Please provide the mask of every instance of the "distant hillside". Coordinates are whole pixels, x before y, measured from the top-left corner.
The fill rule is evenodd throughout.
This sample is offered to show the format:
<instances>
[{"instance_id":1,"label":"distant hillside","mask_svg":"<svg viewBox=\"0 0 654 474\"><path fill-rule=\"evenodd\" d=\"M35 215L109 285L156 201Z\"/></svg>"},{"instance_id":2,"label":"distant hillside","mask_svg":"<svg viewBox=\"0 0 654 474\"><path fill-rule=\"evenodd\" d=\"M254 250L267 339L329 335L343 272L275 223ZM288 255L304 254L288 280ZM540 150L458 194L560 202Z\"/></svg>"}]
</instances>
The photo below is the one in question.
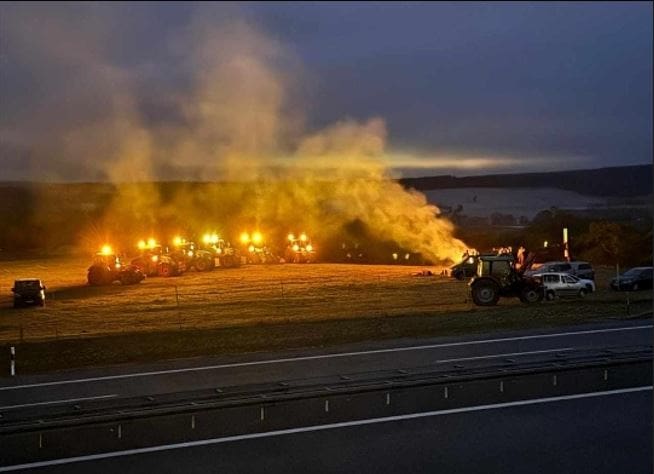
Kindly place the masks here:
<instances>
[{"instance_id":1,"label":"distant hillside","mask_svg":"<svg viewBox=\"0 0 654 474\"><path fill-rule=\"evenodd\" d=\"M587 196L628 197L648 195L652 193L652 165L638 165L584 170L513 174L502 174L478 176L458 177L447 175L440 176L400 179L403 185L422 191L437 189L478 187L507 188L555 188L573 191Z\"/></svg>"}]
</instances>

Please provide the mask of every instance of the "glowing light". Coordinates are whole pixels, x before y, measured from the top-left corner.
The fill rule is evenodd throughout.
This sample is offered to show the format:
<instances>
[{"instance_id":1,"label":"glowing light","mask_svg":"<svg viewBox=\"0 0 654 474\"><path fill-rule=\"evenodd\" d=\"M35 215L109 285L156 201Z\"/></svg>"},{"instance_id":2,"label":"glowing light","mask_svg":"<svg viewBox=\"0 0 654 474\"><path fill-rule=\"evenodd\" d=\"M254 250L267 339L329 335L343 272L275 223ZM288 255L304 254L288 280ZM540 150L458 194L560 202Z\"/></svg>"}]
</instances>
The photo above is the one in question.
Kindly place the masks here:
<instances>
[{"instance_id":1,"label":"glowing light","mask_svg":"<svg viewBox=\"0 0 654 474\"><path fill-rule=\"evenodd\" d=\"M247 232L243 232L240 236L240 239L241 243L246 244L250 242L250 237L248 233Z\"/></svg>"},{"instance_id":2,"label":"glowing light","mask_svg":"<svg viewBox=\"0 0 654 474\"><path fill-rule=\"evenodd\" d=\"M215 244L216 243L220 240L218 234L214 233L212 234L211 235L211 243Z\"/></svg>"},{"instance_id":3,"label":"glowing light","mask_svg":"<svg viewBox=\"0 0 654 474\"><path fill-rule=\"evenodd\" d=\"M147 244L149 248L153 248L157 246L157 243L155 239L154 238L150 238L149 240L148 238Z\"/></svg>"},{"instance_id":4,"label":"glowing light","mask_svg":"<svg viewBox=\"0 0 654 474\"><path fill-rule=\"evenodd\" d=\"M261 233L259 232L254 232L252 236L252 242L257 245L262 243L263 239L263 237Z\"/></svg>"},{"instance_id":5,"label":"glowing light","mask_svg":"<svg viewBox=\"0 0 654 474\"><path fill-rule=\"evenodd\" d=\"M294 250L292 251L298 252L300 248L298 244L294 244L292 248Z\"/></svg>"},{"instance_id":6,"label":"glowing light","mask_svg":"<svg viewBox=\"0 0 654 474\"><path fill-rule=\"evenodd\" d=\"M137 245L138 248L142 250L146 248L147 245L145 241L144 240L140 240Z\"/></svg>"},{"instance_id":7,"label":"glowing light","mask_svg":"<svg viewBox=\"0 0 654 474\"><path fill-rule=\"evenodd\" d=\"M392 256L394 260L397 260L398 259L398 255L397 253L393 253Z\"/></svg>"},{"instance_id":8,"label":"glowing light","mask_svg":"<svg viewBox=\"0 0 654 474\"><path fill-rule=\"evenodd\" d=\"M115 268L118 269L122 268L121 267L121 265L119 262L115 264Z\"/></svg>"},{"instance_id":9,"label":"glowing light","mask_svg":"<svg viewBox=\"0 0 654 474\"><path fill-rule=\"evenodd\" d=\"M202 240L204 244L208 244L211 243L211 235L207 233L203 235Z\"/></svg>"},{"instance_id":10,"label":"glowing light","mask_svg":"<svg viewBox=\"0 0 654 474\"><path fill-rule=\"evenodd\" d=\"M222 249L218 247L217 249L216 247L216 252L217 254L221 254L222 253Z\"/></svg>"},{"instance_id":11,"label":"glowing light","mask_svg":"<svg viewBox=\"0 0 654 474\"><path fill-rule=\"evenodd\" d=\"M190 258L191 257L193 256L193 251L188 251L187 254Z\"/></svg>"},{"instance_id":12,"label":"glowing light","mask_svg":"<svg viewBox=\"0 0 654 474\"><path fill-rule=\"evenodd\" d=\"M548 242L549 241L545 240L543 246L544 248L548 248Z\"/></svg>"},{"instance_id":13,"label":"glowing light","mask_svg":"<svg viewBox=\"0 0 654 474\"><path fill-rule=\"evenodd\" d=\"M254 245L250 245L248 248L249 252L251 252L251 253L255 251L255 249Z\"/></svg>"},{"instance_id":14,"label":"glowing light","mask_svg":"<svg viewBox=\"0 0 654 474\"><path fill-rule=\"evenodd\" d=\"M185 243L185 239L179 236L175 236L173 240L173 245L178 246L180 246Z\"/></svg>"},{"instance_id":15,"label":"glowing light","mask_svg":"<svg viewBox=\"0 0 654 474\"><path fill-rule=\"evenodd\" d=\"M291 241L295 240L295 237L293 233L289 233L291 234L288 234L288 240Z\"/></svg>"},{"instance_id":16,"label":"glowing light","mask_svg":"<svg viewBox=\"0 0 654 474\"><path fill-rule=\"evenodd\" d=\"M313 251L313 246L310 244L309 243L306 247L306 250L310 252Z\"/></svg>"},{"instance_id":17,"label":"glowing light","mask_svg":"<svg viewBox=\"0 0 654 474\"><path fill-rule=\"evenodd\" d=\"M303 232L300 236L300 240L303 242L306 242L308 238L306 234L304 233Z\"/></svg>"},{"instance_id":18,"label":"glowing light","mask_svg":"<svg viewBox=\"0 0 654 474\"><path fill-rule=\"evenodd\" d=\"M154 262L158 262L159 258L157 255L153 255L151 258L152 261Z\"/></svg>"},{"instance_id":19,"label":"glowing light","mask_svg":"<svg viewBox=\"0 0 654 474\"><path fill-rule=\"evenodd\" d=\"M113 253L112 247L109 245L103 245L101 249L101 253L104 255L112 255Z\"/></svg>"},{"instance_id":20,"label":"glowing light","mask_svg":"<svg viewBox=\"0 0 654 474\"><path fill-rule=\"evenodd\" d=\"M405 260L408 260L410 258L410 254L408 253L406 253L405 256Z\"/></svg>"}]
</instances>

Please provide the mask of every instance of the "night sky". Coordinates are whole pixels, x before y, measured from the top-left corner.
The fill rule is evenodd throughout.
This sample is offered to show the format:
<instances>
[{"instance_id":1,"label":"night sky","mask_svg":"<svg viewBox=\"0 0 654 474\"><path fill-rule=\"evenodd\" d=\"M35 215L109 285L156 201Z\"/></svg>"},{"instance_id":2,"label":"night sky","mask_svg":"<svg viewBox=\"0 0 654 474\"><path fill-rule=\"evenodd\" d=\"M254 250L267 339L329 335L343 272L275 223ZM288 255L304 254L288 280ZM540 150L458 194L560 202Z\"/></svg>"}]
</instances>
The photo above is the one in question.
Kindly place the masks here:
<instances>
[{"instance_id":1,"label":"night sky","mask_svg":"<svg viewBox=\"0 0 654 474\"><path fill-rule=\"evenodd\" d=\"M295 134L311 134L341 120L365 121L378 116L387 124L386 151L390 165L404 175L471 174L585 168L652 163L652 3L536 3L395 4L253 3L230 5L167 4L0 4L0 180L106 180L112 138L119 123L137 124L159 144L172 126L177 134L192 127L185 105L204 66L196 28L217 27L221 32L211 48L242 52L240 36L230 45L231 23L246 24L258 39L254 48L284 86L284 102L280 115L297 118ZM98 133L110 115L115 119L107 139ZM164 166L158 166L155 178L169 179ZM96 124L97 139L90 139L89 124ZM171 160L158 150L151 160ZM128 107L129 120L121 116Z\"/></svg>"}]
</instances>

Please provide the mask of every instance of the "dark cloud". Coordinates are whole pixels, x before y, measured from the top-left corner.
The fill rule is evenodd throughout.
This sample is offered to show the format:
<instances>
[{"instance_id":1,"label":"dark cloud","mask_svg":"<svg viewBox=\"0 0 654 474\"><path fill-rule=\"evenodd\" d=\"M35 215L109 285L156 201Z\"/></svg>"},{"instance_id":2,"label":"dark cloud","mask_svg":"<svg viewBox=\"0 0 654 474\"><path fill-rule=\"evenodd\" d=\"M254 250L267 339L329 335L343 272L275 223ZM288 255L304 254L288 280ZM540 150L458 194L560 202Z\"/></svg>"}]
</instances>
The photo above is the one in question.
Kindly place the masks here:
<instances>
[{"instance_id":1,"label":"dark cloud","mask_svg":"<svg viewBox=\"0 0 654 474\"><path fill-rule=\"evenodd\" d=\"M410 174L451 171L461 174L510 169L531 170L601 166L652 162L652 3L480 3L376 3L247 3L239 5L144 3L101 4L1 4L0 11L0 167L3 179L97 179L105 174L99 163L109 162L127 126L159 130L171 125L190 127L183 107L200 67L192 39L199 15L209 23L248 22L262 31L271 42L280 44L304 65L301 77L285 79L285 102L301 105L309 132L345 118L362 120L379 115L388 125L390 162ZM154 164L155 169L168 170L175 160ZM92 131L84 132L91 123L102 126L107 133ZM272 55L272 60L287 61L287 55ZM456 166L467 161L479 167ZM80 134L88 139L80 146Z\"/></svg>"}]
</instances>

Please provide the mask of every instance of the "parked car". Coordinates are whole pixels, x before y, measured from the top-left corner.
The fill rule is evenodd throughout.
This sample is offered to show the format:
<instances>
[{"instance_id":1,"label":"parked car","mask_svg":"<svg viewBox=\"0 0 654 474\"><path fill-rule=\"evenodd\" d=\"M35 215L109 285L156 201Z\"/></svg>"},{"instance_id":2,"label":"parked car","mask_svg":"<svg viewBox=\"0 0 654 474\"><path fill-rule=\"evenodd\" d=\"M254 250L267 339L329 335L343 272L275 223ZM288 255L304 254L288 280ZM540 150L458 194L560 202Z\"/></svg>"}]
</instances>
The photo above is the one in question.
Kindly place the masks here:
<instances>
[{"instance_id":1,"label":"parked car","mask_svg":"<svg viewBox=\"0 0 654 474\"><path fill-rule=\"evenodd\" d=\"M565 261L554 261L552 262L546 262L540 265L534 267L525 274L530 275L534 275L538 273L565 273L570 274L582 279L594 280L595 273L592 267L588 262L582 261L573 261L569 262Z\"/></svg>"},{"instance_id":2,"label":"parked car","mask_svg":"<svg viewBox=\"0 0 654 474\"><path fill-rule=\"evenodd\" d=\"M594 292L596 288L594 281L587 279L581 279L575 276L562 272L549 272L545 273L538 273L532 276L535 278L540 278L545 288L545 299L552 300L558 297L574 296L583 297L587 294Z\"/></svg>"},{"instance_id":3,"label":"parked car","mask_svg":"<svg viewBox=\"0 0 654 474\"><path fill-rule=\"evenodd\" d=\"M590 263L583 261L572 261L568 263L572 266L572 274L578 278L582 279L595 280L595 273Z\"/></svg>"},{"instance_id":4,"label":"parked car","mask_svg":"<svg viewBox=\"0 0 654 474\"><path fill-rule=\"evenodd\" d=\"M16 308L27 305L34 305L45 306L45 286L40 279L31 278L29 279L23 279L15 280L12 290L14 294L14 307Z\"/></svg>"},{"instance_id":5,"label":"parked car","mask_svg":"<svg viewBox=\"0 0 654 474\"><path fill-rule=\"evenodd\" d=\"M613 290L624 290L635 291L647 289L651 290L653 287L652 283L653 279L653 267L637 267L630 269L618 277L612 279L610 286Z\"/></svg>"}]
</instances>

